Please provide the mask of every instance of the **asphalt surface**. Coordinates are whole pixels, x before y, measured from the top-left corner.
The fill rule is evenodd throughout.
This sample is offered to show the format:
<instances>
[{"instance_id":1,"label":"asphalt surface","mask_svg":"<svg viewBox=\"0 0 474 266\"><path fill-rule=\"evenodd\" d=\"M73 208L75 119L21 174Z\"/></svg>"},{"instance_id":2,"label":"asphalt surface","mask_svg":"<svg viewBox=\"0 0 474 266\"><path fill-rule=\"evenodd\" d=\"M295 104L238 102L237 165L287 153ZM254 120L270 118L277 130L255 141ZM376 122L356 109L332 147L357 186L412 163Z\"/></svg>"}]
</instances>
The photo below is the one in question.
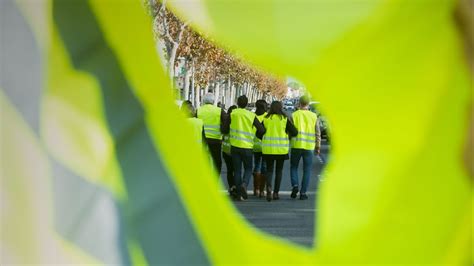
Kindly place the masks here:
<instances>
[{"instance_id":1,"label":"asphalt surface","mask_svg":"<svg viewBox=\"0 0 474 266\"><path fill-rule=\"evenodd\" d=\"M315 228L315 217L318 213L315 209L315 203L317 199L317 192L316 190L318 182L324 178L321 173L327 163L329 150L330 146L323 140L321 150L321 154L313 156L313 162L312 173L309 186L307 193L309 197L309 200L290 199L291 186L290 179L290 164L289 160L285 161L280 192L280 200L268 202L263 198L259 198L252 195L252 186L253 180L251 180L248 188L249 196L248 200L240 202L234 201L235 205L246 218L256 227L264 231L289 240L298 244L310 247L315 244L314 236ZM222 182L227 186L226 176L227 170L224 162L221 174ZM298 173L300 184L302 176L302 161L301 159Z\"/></svg>"}]
</instances>

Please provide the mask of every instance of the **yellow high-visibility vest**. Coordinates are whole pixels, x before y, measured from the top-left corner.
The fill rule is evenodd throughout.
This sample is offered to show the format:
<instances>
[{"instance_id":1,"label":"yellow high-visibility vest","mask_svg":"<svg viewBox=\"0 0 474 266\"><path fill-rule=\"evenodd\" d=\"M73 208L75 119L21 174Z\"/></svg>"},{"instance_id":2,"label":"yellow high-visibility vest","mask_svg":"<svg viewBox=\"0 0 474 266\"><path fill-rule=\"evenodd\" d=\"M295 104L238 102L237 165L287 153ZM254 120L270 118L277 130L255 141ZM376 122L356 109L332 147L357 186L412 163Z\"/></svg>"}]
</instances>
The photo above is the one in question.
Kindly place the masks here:
<instances>
[{"instance_id":1,"label":"yellow high-visibility vest","mask_svg":"<svg viewBox=\"0 0 474 266\"><path fill-rule=\"evenodd\" d=\"M193 117L187 119L193 127L193 129L194 139L195 139L197 143L202 144L203 138L202 140L203 122L201 119Z\"/></svg>"},{"instance_id":2,"label":"yellow high-visibility vest","mask_svg":"<svg viewBox=\"0 0 474 266\"><path fill-rule=\"evenodd\" d=\"M223 135L222 148L222 152L226 153L226 154L230 155L231 151L230 136L229 134L225 134Z\"/></svg>"},{"instance_id":3,"label":"yellow high-visibility vest","mask_svg":"<svg viewBox=\"0 0 474 266\"><path fill-rule=\"evenodd\" d=\"M317 115L309 110L298 110L292 114L294 124L298 131L298 135L291 139L291 147L294 148L308 150L314 150L316 142L316 133L315 129L317 121Z\"/></svg>"},{"instance_id":4,"label":"yellow high-visibility vest","mask_svg":"<svg viewBox=\"0 0 474 266\"><path fill-rule=\"evenodd\" d=\"M253 151L256 152L262 152L262 140L258 138L255 135L254 140L254 144ZM261 124L264 118L264 117L267 113L266 112L261 115L257 115L256 117L259 121ZM255 130L256 132L256 129Z\"/></svg>"},{"instance_id":5,"label":"yellow high-visibility vest","mask_svg":"<svg viewBox=\"0 0 474 266\"><path fill-rule=\"evenodd\" d=\"M278 115L272 115L269 117L265 117L263 121L266 131L265 135L263 136L262 143L262 154L281 155L288 154L289 150L289 140L288 135L285 130L286 129L287 119L286 117Z\"/></svg>"},{"instance_id":6,"label":"yellow high-visibility vest","mask_svg":"<svg viewBox=\"0 0 474 266\"><path fill-rule=\"evenodd\" d=\"M231 112L230 136L230 140L231 146L248 149L252 149L254 144L253 140L255 135L253 127L253 122L256 116L255 114L245 109L241 108L238 108Z\"/></svg>"},{"instance_id":7,"label":"yellow high-visibility vest","mask_svg":"<svg viewBox=\"0 0 474 266\"><path fill-rule=\"evenodd\" d=\"M222 139L222 135L220 129L221 121L220 119L222 110L218 107L210 104L206 104L197 109L197 117L203 121L204 129L206 138L217 139Z\"/></svg>"},{"instance_id":8,"label":"yellow high-visibility vest","mask_svg":"<svg viewBox=\"0 0 474 266\"><path fill-rule=\"evenodd\" d=\"M328 177L317 196L317 246L305 248L252 227L222 195L216 178L193 178L215 176L208 157L194 143L191 132L181 129L185 120L175 105L175 97L156 51L156 44L150 29L152 20L144 11L140 0L102 1L39 0L28 6L24 1L4 0L11 15L5 17L5 37L0 40L9 74L1 76L0 101L0 151L2 163L0 170L0 193L5 206L0 214L2 228L0 264L97 264L158 265L288 264L315 265L338 264L432 264L472 265L472 183L459 156L466 146L467 111L472 81L464 60L462 40L452 15L458 1L376 1L365 1L363 6L341 5L329 22L324 17L333 7L317 0L289 6L285 1L244 1L229 8L218 0L203 1L207 19L193 20L214 39L244 52L256 64L279 73L293 73L306 84L320 84L307 88L327 106L326 112L334 127L331 165L325 171ZM393 126L402 124L410 128L410 138L401 138L404 128ZM432 128L445 119L450 121L450 127L438 127L435 135ZM282 18L293 22L291 27L277 27ZM26 68L33 82L23 83L22 74ZM249 248L237 257L234 251L244 245ZM324 30L316 32L306 31L307 24ZM186 16L200 15L195 12L178 12ZM292 41L303 36L305 43ZM16 94L18 89L26 89L23 95ZM261 17L262 12L274 18ZM414 163L412 158L424 158ZM177 250L176 244L186 244ZM362 117L363 123L353 118Z\"/></svg>"}]
</instances>

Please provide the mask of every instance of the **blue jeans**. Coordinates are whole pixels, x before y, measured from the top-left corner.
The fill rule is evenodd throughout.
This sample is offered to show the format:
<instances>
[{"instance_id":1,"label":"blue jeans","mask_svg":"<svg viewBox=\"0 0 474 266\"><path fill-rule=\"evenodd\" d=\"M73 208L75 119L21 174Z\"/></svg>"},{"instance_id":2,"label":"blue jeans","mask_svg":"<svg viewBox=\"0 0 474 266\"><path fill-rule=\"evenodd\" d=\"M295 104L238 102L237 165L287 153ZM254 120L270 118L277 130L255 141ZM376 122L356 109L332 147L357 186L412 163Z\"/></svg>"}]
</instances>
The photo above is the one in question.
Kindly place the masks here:
<instances>
[{"instance_id":1,"label":"blue jeans","mask_svg":"<svg viewBox=\"0 0 474 266\"><path fill-rule=\"evenodd\" d=\"M236 187L239 188L244 182L246 187L249 183L252 174L252 164L253 150L249 149L239 148L232 146L231 151L232 160L234 168L234 179ZM242 177L242 175L242 166L243 164L244 172Z\"/></svg>"},{"instance_id":2,"label":"blue jeans","mask_svg":"<svg viewBox=\"0 0 474 266\"><path fill-rule=\"evenodd\" d=\"M265 174L266 170L266 164L263 159L263 156L261 152L255 152L253 153L254 159L254 168L253 172L256 173L258 173Z\"/></svg>"},{"instance_id":3,"label":"blue jeans","mask_svg":"<svg viewBox=\"0 0 474 266\"><path fill-rule=\"evenodd\" d=\"M300 193L306 193L308 185L310 180L311 172L312 168L313 150L295 149L291 149L290 168L291 183L292 187L298 187L299 183L298 178L298 169L299 163L301 158L303 158L303 176Z\"/></svg>"}]
</instances>

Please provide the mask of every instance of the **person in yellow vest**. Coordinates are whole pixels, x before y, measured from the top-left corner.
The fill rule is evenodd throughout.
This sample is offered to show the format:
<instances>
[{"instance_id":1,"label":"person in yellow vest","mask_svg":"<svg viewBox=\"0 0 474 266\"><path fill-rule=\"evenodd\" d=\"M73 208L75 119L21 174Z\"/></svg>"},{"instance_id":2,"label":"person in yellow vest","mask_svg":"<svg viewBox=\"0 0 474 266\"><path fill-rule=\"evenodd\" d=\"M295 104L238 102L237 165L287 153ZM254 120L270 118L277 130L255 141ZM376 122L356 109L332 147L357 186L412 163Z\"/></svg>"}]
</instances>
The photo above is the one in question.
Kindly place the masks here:
<instances>
[{"instance_id":1,"label":"person in yellow vest","mask_svg":"<svg viewBox=\"0 0 474 266\"><path fill-rule=\"evenodd\" d=\"M264 117L263 122L266 132L262 139L262 151L266 164L266 197L267 201L275 200L279 199L279 192L282 176L282 172L285 160L289 159L289 154L290 138L295 136L299 133L292 122L283 111L283 107L281 101L273 101L270 107L268 114ZM272 193L272 182L274 167L275 165L275 183L273 189L273 196Z\"/></svg>"},{"instance_id":2,"label":"person in yellow vest","mask_svg":"<svg viewBox=\"0 0 474 266\"><path fill-rule=\"evenodd\" d=\"M265 132L265 130L261 123L257 119L255 114L245 109L248 103L248 99L244 94L237 99L237 109L233 110L226 124L230 129L231 154L234 167L234 178L236 187L238 191L235 199L240 200L248 199L247 189L252 173L252 162L254 138L255 135L260 138ZM242 176L242 164L244 169Z\"/></svg>"},{"instance_id":3,"label":"person in yellow vest","mask_svg":"<svg viewBox=\"0 0 474 266\"><path fill-rule=\"evenodd\" d=\"M197 117L203 121L204 127L205 137L205 141L207 145L213 161L216 170L218 175L220 175L222 163L221 155L222 137L222 133L229 133L224 131L224 125L227 118L226 113L222 109L218 107L213 105L214 101L214 96L212 93L208 93L203 96L203 101L204 105L197 109Z\"/></svg>"},{"instance_id":4,"label":"person in yellow vest","mask_svg":"<svg viewBox=\"0 0 474 266\"><path fill-rule=\"evenodd\" d=\"M262 152L261 139L255 137L254 140L253 154L254 158L254 168L253 172L254 182L253 192L255 196L263 197L264 193L265 185L265 180L266 164L263 159ZM256 108L255 114L258 120L262 123L263 119L266 114L267 108L267 102L262 99L261 100L257 100L255 104Z\"/></svg>"},{"instance_id":5,"label":"person in yellow vest","mask_svg":"<svg viewBox=\"0 0 474 266\"><path fill-rule=\"evenodd\" d=\"M302 157L303 159L303 176L301 185L300 198L302 200L308 199L306 192L310 179L312 168L313 153L314 153L316 147L316 151L319 155L320 149L320 133L317 115L309 110L309 97L303 95L299 100L299 110L293 113L292 117L295 125L298 130L298 135L291 142L291 149L290 172L292 189L291 198L296 198L299 189L298 172L298 165Z\"/></svg>"},{"instance_id":6,"label":"person in yellow vest","mask_svg":"<svg viewBox=\"0 0 474 266\"><path fill-rule=\"evenodd\" d=\"M189 117L190 118L187 118L188 121L193 127L194 138L198 144L202 145L203 144L204 136L204 132L203 121L200 119L195 117L195 113L194 108L191 102L192 101L186 101L182 103L181 108Z\"/></svg>"},{"instance_id":7,"label":"person in yellow vest","mask_svg":"<svg viewBox=\"0 0 474 266\"><path fill-rule=\"evenodd\" d=\"M222 149L222 156L226 165L227 175L228 189L229 193L232 197L236 197L236 187L234 181L234 169L231 154L230 134L223 134ZM238 108L235 104L228 108L227 115L229 117L234 109Z\"/></svg>"}]
</instances>

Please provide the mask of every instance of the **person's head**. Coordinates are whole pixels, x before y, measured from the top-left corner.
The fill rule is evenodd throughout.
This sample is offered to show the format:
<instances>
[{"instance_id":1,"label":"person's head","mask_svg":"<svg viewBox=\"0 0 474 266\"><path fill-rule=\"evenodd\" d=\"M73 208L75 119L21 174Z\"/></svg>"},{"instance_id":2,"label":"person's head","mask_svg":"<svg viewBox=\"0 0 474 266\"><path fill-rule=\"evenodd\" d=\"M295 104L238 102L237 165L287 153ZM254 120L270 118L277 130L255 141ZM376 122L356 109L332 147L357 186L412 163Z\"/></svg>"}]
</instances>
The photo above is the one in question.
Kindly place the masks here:
<instances>
[{"instance_id":1,"label":"person's head","mask_svg":"<svg viewBox=\"0 0 474 266\"><path fill-rule=\"evenodd\" d=\"M232 105L232 107L231 105L227 111L227 114L230 115L234 109L237 109L237 106L236 105Z\"/></svg>"},{"instance_id":2,"label":"person's head","mask_svg":"<svg viewBox=\"0 0 474 266\"><path fill-rule=\"evenodd\" d=\"M195 111L193 105L191 101L187 100L188 101L184 101L181 106L181 110L182 110L188 113L190 117L194 117L194 113Z\"/></svg>"},{"instance_id":3,"label":"person's head","mask_svg":"<svg viewBox=\"0 0 474 266\"><path fill-rule=\"evenodd\" d=\"M222 103L220 101L217 103L217 107L222 107Z\"/></svg>"},{"instance_id":4,"label":"person's head","mask_svg":"<svg viewBox=\"0 0 474 266\"><path fill-rule=\"evenodd\" d=\"M301 96L299 100L299 106L302 108L307 108L309 106L310 100L308 96L304 95L305 96Z\"/></svg>"},{"instance_id":5,"label":"person's head","mask_svg":"<svg viewBox=\"0 0 474 266\"><path fill-rule=\"evenodd\" d=\"M281 102L279 101L273 101L270 106L268 113L266 116L267 117L269 117L273 115L277 115L281 117L286 117L286 115L283 110L283 106Z\"/></svg>"},{"instance_id":6,"label":"person's head","mask_svg":"<svg viewBox=\"0 0 474 266\"><path fill-rule=\"evenodd\" d=\"M214 94L210 93L206 93L203 97L203 103L206 104L214 104Z\"/></svg>"},{"instance_id":7,"label":"person's head","mask_svg":"<svg viewBox=\"0 0 474 266\"><path fill-rule=\"evenodd\" d=\"M239 96L237 100L237 104L239 108L245 108L248 104L248 98L244 95L240 96Z\"/></svg>"},{"instance_id":8,"label":"person's head","mask_svg":"<svg viewBox=\"0 0 474 266\"><path fill-rule=\"evenodd\" d=\"M265 100L261 99L259 100L257 100L255 104L256 108L255 114L260 115L267 111L267 102Z\"/></svg>"}]
</instances>

